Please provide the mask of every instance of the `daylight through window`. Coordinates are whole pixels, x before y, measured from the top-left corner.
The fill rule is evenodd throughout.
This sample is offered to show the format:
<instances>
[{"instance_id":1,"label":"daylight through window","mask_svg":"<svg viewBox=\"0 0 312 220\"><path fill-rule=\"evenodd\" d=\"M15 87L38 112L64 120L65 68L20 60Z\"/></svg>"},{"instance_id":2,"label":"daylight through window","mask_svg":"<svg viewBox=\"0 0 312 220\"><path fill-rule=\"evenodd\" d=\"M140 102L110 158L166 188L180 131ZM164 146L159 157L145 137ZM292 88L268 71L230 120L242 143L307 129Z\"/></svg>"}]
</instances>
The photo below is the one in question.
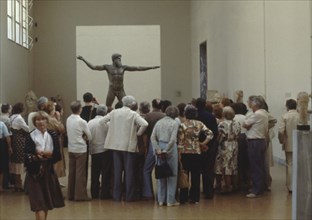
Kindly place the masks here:
<instances>
[{"instance_id":1,"label":"daylight through window","mask_svg":"<svg viewBox=\"0 0 312 220\"><path fill-rule=\"evenodd\" d=\"M31 0L7 0L7 33L8 39L9 39L24 47L28 49L32 47L32 40L29 36L29 31L30 23L32 23L32 19L29 15L29 1Z\"/></svg>"}]
</instances>

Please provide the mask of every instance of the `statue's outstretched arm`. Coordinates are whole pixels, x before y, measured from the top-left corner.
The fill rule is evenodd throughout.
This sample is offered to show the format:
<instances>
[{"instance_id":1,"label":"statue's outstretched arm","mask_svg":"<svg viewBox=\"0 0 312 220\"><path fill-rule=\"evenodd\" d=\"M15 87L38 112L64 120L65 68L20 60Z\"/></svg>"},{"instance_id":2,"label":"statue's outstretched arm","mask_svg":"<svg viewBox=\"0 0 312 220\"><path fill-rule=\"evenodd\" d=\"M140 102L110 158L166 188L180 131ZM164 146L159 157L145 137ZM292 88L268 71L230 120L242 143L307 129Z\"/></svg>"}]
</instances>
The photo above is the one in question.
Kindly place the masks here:
<instances>
[{"instance_id":1,"label":"statue's outstretched arm","mask_svg":"<svg viewBox=\"0 0 312 220\"><path fill-rule=\"evenodd\" d=\"M127 71L144 71L152 69L157 69L161 67L159 66L145 67L137 66L139 67L133 66L124 66L124 69Z\"/></svg>"},{"instance_id":2,"label":"statue's outstretched arm","mask_svg":"<svg viewBox=\"0 0 312 220\"><path fill-rule=\"evenodd\" d=\"M78 57L77 55L77 59L80 60L82 60L90 69L95 70L106 70L105 65L94 65L89 62L83 58L83 57L79 55Z\"/></svg>"}]
</instances>

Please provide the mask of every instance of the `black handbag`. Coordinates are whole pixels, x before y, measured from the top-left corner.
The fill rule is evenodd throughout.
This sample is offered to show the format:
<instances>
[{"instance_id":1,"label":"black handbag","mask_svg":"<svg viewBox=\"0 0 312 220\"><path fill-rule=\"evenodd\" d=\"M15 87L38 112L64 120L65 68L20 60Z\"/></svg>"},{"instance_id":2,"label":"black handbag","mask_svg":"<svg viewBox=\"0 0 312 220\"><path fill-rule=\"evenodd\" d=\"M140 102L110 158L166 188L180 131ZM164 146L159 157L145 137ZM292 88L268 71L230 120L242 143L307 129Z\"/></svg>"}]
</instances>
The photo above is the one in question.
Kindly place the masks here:
<instances>
[{"instance_id":1,"label":"black handbag","mask_svg":"<svg viewBox=\"0 0 312 220\"><path fill-rule=\"evenodd\" d=\"M166 159L161 159L157 156L155 167L155 178L158 179L166 178L174 175Z\"/></svg>"}]
</instances>

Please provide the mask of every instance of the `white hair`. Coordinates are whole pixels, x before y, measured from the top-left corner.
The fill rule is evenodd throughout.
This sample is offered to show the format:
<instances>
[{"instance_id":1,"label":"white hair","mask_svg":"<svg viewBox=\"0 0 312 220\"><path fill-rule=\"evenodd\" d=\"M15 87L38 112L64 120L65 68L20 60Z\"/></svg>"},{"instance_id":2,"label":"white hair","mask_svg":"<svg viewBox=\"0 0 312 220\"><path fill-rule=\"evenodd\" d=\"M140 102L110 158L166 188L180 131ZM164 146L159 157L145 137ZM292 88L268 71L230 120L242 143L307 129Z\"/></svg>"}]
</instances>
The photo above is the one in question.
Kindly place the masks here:
<instances>
[{"instance_id":1,"label":"white hair","mask_svg":"<svg viewBox=\"0 0 312 220\"><path fill-rule=\"evenodd\" d=\"M106 105L98 105L96 108L96 114L99 115L106 115L108 109Z\"/></svg>"},{"instance_id":2,"label":"white hair","mask_svg":"<svg viewBox=\"0 0 312 220\"><path fill-rule=\"evenodd\" d=\"M133 96L129 95L125 96L122 98L123 107L124 106L131 108L134 104L135 105L136 103L135 98Z\"/></svg>"}]
</instances>

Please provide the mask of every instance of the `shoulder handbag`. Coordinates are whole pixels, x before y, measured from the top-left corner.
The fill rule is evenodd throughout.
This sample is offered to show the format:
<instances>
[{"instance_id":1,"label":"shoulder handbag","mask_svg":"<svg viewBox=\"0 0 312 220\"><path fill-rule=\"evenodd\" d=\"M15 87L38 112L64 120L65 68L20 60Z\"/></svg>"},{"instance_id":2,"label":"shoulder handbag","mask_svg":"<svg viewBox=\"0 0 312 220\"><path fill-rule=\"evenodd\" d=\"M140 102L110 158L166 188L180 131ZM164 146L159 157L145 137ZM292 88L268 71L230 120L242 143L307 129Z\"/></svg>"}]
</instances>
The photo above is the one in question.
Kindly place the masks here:
<instances>
[{"instance_id":1,"label":"shoulder handbag","mask_svg":"<svg viewBox=\"0 0 312 220\"><path fill-rule=\"evenodd\" d=\"M156 156L155 173L155 178L158 179L166 178L174 175L166 159L160 159L159 156Z\"/></svg>"},{"instance_id":2,"label":"shoulder handbag","mask_svg":"<svg viewBox=\"0 0 312 220\"><path fill-rule=\"evenodd\" d=\"M179 162L178 180L178 188L182 189L187 188L189 188L190 184L189 185L188 175L186 171L184 170L181 162Z\"/></svg>"}]
</instances>

